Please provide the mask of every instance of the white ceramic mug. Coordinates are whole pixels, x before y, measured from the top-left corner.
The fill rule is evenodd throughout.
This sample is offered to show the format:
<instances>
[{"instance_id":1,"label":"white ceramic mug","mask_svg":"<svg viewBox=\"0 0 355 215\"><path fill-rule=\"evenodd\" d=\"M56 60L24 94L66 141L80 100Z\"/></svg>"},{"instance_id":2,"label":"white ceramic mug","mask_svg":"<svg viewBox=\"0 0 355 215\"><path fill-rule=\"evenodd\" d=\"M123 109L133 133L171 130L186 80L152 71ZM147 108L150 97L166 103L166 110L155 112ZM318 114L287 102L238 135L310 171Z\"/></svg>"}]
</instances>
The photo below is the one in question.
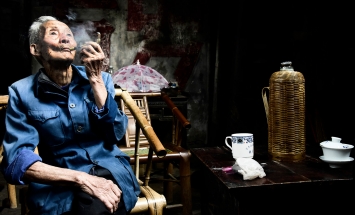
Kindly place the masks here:
<instances>
[{"instance_id":1,"label":"white ceramic mug","mask_svg":"<svg viewBox=\"0 0 355 215\"><path fill-rule=\"evenodd\" d=\"M249 133L236 133L229 136L228 135L225 139L225 144L232 150L233 158L237 159L242 157L245 158L253 158L254 152L254 146L253 134ZM228 139L232 139L231 140L232 145L228 144Z\"/></svg>"}]
</instances>

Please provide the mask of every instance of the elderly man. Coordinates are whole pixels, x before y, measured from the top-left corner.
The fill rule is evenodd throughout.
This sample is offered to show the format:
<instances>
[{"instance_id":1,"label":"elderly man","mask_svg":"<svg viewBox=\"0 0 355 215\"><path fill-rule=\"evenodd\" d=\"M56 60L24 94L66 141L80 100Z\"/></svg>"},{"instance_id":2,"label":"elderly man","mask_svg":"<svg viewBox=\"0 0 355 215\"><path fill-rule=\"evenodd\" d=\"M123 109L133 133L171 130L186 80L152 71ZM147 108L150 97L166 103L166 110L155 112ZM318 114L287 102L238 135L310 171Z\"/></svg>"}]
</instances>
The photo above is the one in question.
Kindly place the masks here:
<instances>
[{"instance_id":1,"label":"elderly man","mask_svg":"<svg viewBox=\"0 0 355 215\"><path fill-rule=\"evenodd\" d=\"M35 74L14 83L9 87L9 101L5 121L7 129L3 140L4 154L4 159L2 163L2 170L7 181L12 184L29 184L29 204L30 214L96 214L125 214L134 207L140 192L138 183L129 164L129 157L119 150L116 144L124 135L127 125L127 116L119 110L114 98L114 88L110 74L100 71L105 56L100 46L94 42L88 42L78 49L74 36L69 27L64 23L51 16L42 16L33 22L29 30L30 42L30 52L43 67ZM72 64L75 54L79 52L84 66L76 66ZM34 150L38 145L39 155L35 154Z\"/></svg>"}]
</instances>

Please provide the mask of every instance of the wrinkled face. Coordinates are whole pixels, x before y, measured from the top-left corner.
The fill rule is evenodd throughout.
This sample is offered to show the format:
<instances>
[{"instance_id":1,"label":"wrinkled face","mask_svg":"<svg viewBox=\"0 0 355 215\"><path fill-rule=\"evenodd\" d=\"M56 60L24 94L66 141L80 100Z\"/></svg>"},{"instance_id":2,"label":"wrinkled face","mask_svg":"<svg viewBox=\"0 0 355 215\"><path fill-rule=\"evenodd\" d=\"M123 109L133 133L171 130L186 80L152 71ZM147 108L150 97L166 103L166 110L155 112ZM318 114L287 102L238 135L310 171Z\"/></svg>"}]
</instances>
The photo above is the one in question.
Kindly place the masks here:
<instances>
[{"instance_id":1,"label":"wrinkled face","mask_svg":"<svg viewBox=\"0 0 355 215\"><path fill-rule=\"evenodd\" d=\"M43 61L52 62L52 61L56 62L61 61L69 62L71 63L74 59L76 51L73 48L77 46L77 44L74 38L73 34L70 29L66 24L59 21L49 21L43 24L42 36L43 40L37 47L40 55Z\"/></svg>"}]
</instances>

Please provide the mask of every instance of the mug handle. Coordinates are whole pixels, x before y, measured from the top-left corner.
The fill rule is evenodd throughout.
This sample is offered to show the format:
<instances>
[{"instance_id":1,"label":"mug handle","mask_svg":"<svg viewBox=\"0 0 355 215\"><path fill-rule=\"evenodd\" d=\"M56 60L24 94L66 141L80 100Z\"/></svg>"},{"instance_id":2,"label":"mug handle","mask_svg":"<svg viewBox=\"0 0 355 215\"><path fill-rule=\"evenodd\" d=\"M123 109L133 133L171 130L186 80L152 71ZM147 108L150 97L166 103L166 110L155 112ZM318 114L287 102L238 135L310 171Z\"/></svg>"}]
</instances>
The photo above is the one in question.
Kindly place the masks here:
<instances>
[{"instance_id":1,"label":"mug handle","mask_svg":"<svg viewBox=\"0 0 355 215\"><path fill-rule=\"evenodd\" d=\"M231 136L227 136L225 139L225 143L232 151L232 148L229 144L227 139L232 139Z\"/></svg>"}]
</instances>

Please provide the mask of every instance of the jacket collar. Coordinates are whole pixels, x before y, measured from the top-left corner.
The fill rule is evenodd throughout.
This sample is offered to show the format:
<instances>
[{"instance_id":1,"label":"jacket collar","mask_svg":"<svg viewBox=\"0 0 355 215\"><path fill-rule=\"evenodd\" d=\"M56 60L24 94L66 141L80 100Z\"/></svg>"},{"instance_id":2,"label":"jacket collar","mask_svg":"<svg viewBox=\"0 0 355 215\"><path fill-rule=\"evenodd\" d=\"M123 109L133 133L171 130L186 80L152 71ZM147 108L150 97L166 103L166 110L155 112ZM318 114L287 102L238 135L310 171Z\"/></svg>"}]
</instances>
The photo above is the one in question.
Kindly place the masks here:
<instances>
[{"instance_id":1,"label":"jacket collar","mask_svg":"<svg viewBox=\"0 0 355 215\"><path fill-rule=\"evenodd\" d=\"M50 93L54 93L59 94L67 97L67 93L64 89L63 91L60 86L55 83L45 74L44 69L45 68L40 68L36 76L35 80L36 88L35 86L36 91L36 95L39 97L43 96L45 94ZM85 67L83 66L77 66L72 64L73 73L73 77L71 83L68 85L77 85L83 83L89 83L88 79L86 75Z\"/></svg>"}]
</instances>

